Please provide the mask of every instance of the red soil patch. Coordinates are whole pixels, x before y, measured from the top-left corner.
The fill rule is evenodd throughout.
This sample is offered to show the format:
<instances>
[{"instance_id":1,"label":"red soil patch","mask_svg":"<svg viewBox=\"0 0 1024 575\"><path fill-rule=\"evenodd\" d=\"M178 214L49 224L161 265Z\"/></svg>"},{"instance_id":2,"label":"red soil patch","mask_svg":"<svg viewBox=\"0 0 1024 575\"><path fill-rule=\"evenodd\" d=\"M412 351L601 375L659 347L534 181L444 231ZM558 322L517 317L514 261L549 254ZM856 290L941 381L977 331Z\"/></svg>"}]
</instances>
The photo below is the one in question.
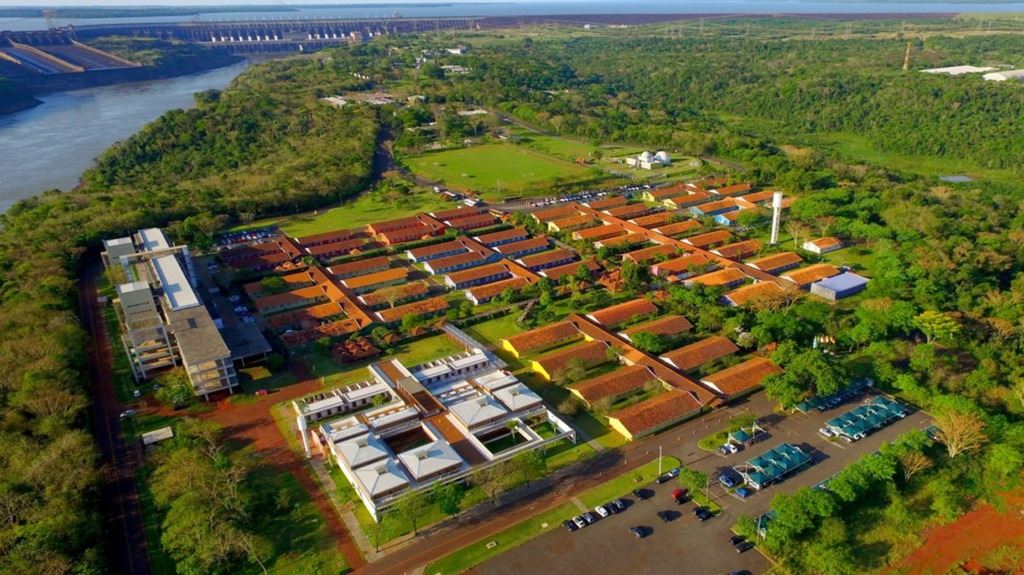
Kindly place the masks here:
<instances>
[{"instance_id":1,"label":"red soil patch","mask_svg":"<svg viewBox=\"0 0 1024 575\"><path fill-rule=\"evenodd\" d=\"M989 504L980 505L950 524L939 527L927 534L923 545L904 560L897 570L908 575L925 575L945 573L954 566L960 565L970 572L979 573L986 572L978 561L988 553L1002 546L1024 546L1024 491L1020 490L1005 495L1006 511L1001 513ZM1019 567L1014 573L1022 573Z\"/></svg>"}]
</instances>

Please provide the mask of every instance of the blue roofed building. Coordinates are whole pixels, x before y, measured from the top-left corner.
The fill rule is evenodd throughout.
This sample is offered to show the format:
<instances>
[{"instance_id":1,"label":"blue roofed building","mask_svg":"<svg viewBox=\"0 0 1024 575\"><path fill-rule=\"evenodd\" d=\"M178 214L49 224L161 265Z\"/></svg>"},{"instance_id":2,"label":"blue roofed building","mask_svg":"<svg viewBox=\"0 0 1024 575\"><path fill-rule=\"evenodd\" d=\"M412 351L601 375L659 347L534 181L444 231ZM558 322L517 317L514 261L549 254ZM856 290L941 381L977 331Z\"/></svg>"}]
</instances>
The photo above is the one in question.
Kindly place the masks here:
<instances>
[{"instance_id":1,"label":"blue roofed building","mask_svg":"<svg viewBox=\"0 0 1024 575\"><path fill-rule=\"evenodd\" d=\"M852 272L845 272L838 275L821 280L813 283L810 288L810 293L814 294L831 301L835 301L855 295L865 289L869 280L859 275Z\"/></svg>"}]
</instances>

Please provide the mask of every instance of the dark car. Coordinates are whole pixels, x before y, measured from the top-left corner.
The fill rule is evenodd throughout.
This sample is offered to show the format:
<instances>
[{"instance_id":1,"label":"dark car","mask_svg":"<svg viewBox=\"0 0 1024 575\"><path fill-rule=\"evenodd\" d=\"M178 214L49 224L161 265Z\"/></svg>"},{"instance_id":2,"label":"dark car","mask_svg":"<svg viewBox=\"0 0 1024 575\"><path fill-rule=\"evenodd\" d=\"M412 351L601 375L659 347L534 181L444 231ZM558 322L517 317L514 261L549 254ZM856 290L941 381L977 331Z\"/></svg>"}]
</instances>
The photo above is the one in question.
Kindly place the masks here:
<instances>
[{"instance_id":1,"label":"dark car","mask_svg":"<svg viewBox=\"0 0 1024 575\"><path fill-rule=\"evenodd\" d=\"M642 539L645 535L645 531L635 526L629 528L629 532L634 535L636 539Z\"/></svg>"},{"instance_id":2,"label":"dark car","mask_svg":"<svg viewBox=\"0 0 1024 575\"><path fill-rule=\"evenodd\" d=\"M656 478L655 482L658 484L662 484L667 482L671 480L672 476L666 473L661 475Z\"/></svg>"},{"instance_id":3,"label":"dark car","mask_svg":"<svg viewBox=\"0 0 1024 575\"><path fill-rule=\"evenodd\" d=\"M646 500L649 496L649 492L643 489L634 489L631 493L639 500Z\"/></svg>"},{"instance_id":4,"label":"dark car","mask_svg":"<svg viewBox=\"0 0 1024 575\"><path fill-rule=\"evenodd\" d=\"M747 541L745 541L735 546L736 552L741 554L753 548L754 546L753 544Z\"/></svg>"},{"instance_id":5,"label":"dark car","mask_svg":"<svg viewBox=\"0 0 1024 575\"><path fill-rule=\"evenodd\" d=\"M741 498L747 498L753 495L754 493L752 490L746 487L741 487L736 490L736 494Z\"/></svg>"},{"instance_id":6,"label":"dark car","mask_svg":"<svg viewBox=\"0 0 1024 575\"><path fill-rule=\"evenodd\" d=\"M665 523L671 522L674 518L672 513L668 511L662 510L657 512L657 516Z\"/></svg>"},{"instance_id":7,"label":"dark car","mask_svg":"<svg viewBox=\"0 0 1024 575\"><path fill-rule=\"evenodd\" d=\"M745 537L741 535L734 535L730 537L730 544L734 546L746 541Z\"/></svg>"},{"instance_id":8,"label":"dark car","mask_svg":"<svg viewBox=\"0 0 1024 575\"><path fill-rule=\"evenodd\" d=\"M597 517L592 513L588 512L582 514L582 516L584 520L588 525L591 524L595 523L597 521Z\"/></svg>"},{"instance_id":9,"label":"dark car","mask_svg":"<svg viewBox=\"0 0 1024 575\"><path fill-rule=\"evenodd\" d=\"M711 518L712 514L708 508L703 506L699 506L694 508L693 512L697 519L703 522Z\"/></svg>"},{"instance_id":10,"label":"dark car","mask_svg":"<svg viewBox=\"0 0 1024 575\"><path fill-rule=\"evenodd\" d=\"M614 500L613 502L609 502L603 505L603 506L609 513L614 514L619 513L621 510L616 506Z\"/></svg>"},{"instance_id":11,"label":"dark car","mask_svg":"<svg viewBox=\"0 0 1024 575\"><path fill-rule=\"evenodd\" d=\"M625 502L621 499L617 499L611 502L611 506L615 508L617 512L621 512L626 510L626 506Z\"/></svg>"},{"instance_id":12,"label":"dark car","mask_svg":"<svg viewBox=\"0 0 1024 575\"><path fill-rule=\"evenodd\" d=\"M570 519L566 519L568 520L563 521L563 525L567 530L571 532L577 530L578 528L574 522Z\"/></svg>"},{"instance_id":13,"label":"dark car","mask_svg":"<svg viewBox=\"0 0 1024 575\"><path fill-rule=\"evenodd\" d=\"M684 489L675 489L671 495L675 503L678 505L688 501L688 490Z\"/></svg>"}]
</instances>

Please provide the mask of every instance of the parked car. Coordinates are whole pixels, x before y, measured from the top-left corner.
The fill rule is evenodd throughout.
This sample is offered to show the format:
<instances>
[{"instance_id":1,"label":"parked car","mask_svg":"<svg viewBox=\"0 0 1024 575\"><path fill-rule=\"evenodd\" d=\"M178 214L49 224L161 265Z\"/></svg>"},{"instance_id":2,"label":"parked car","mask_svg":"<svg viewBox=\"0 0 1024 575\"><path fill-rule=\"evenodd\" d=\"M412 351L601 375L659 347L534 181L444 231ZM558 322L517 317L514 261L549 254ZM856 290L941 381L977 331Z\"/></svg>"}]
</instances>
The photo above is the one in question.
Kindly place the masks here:
<instances>
[{"instance_id":1,"label":"parked car","mask_svg":"<svg viewBox=\"0 0 1024 575\"><path fill-rule=\"evenodd\" d=\"M734 454L739 451L738 447L735 444L729 443L721 445L718 451L724 455Z\"/></svg>"},{"instance_id":2,"label":"parked car","mask_svg":"<svg viewBox=\"0 0 1024 575\"><path fill-rule=\"evenodd\" d=\"M629 527L629 532L634 535L636 539L642 539L645 535L644 531L637 526Z\"/></svg>"},{"instance_id":3,"label":"parked car","mask_svg":"<svg viewBox=\"0 0 1024 575\"><path fill-rule=\"evenodd\" d=\"M120 419L126 419L134 416L137 414L136 410L132 409L128 409L120 413Z\"/></svg>"},{"instance_id":4,"label":"parked car","mask_svg":"<svg viewBox=\"0 0 1024 575\"><path fill-rule=\"evenodd\" d=\"M133 390L133 397L136 398L140 398L142 394L141 390L137 389Z\"/></svg>"},{"instance_id":5,"label":"parked car","mask_svg":"<svg viewBox=\"0 0 1024 575\"><path fill-rule=\"evenodd\" d=\"M685 489L676 489L671 494L672 498L677 505L680 505L688 500L688 491Z\"/></svg>"},{"instance_id":6,"label":"parked car","mask_svg":"<svg viewBox=\"0 0 1024 575\"><path fill-rule=\"evenodd\" d=\"M667 482L671 480L673 478L668 474L666 473L661 475L656 478L655 482L658 484L662 484Z\"/></svg>"},{"instance_id":7,"label":"parked car","mask_svg":"<svg viewBox=\"0 0 1024 575\"><path fill-rule=\"evenodd\" d=\"M639 500L646 500L649 496L648 492L645 490L637 488L639 489L633 489L632 494Z\"/></svg>"},{"instance_id":8,"label":"parked car","mask_svg":"<svg viewBox=\"0 0 1024 575\"><path fill-rule=\"evenodd\" d=\"M741 554L749 550L755 546L748 541L744 541L734 547L737 553Z\"/></svg>"},{"instance_id":9,"label":"parked car","mask_svg":"<svg viewBox=\"0 0 1024 575\"><path fill-rule=\"evenodd\" d=\"M736 493L739 497L744 499L749 497L755 493L750 488L744 487L739 487L736 491Z\"/></svg>"},{"instance_id":10,"label":"parked car","mask_svg":"<svg viewBox=\"0 0 1024 575\"><path fill-rule=\"evenodd\" d=\"M713 515L707 507L699 506L694 509L694 514L698 520L702 522L710 519Z\"/></svg>"},{"instance_id":11,"label":"parked car","mask_svg":"<svg viewBox=\"0 0 1024 575\"><path fill-rule=\"evenodd\" d=\"M832 438L836 435L829 427L823 427L818 430L818 433L827 438Z\"/></svg>"},{"instance_id":12,"label":"parked car","mask_svg":"<svg viewBox=\"0 0 1024 575\"><path fill-rule=\"evenodd\" d=\"M611 514L610 513L603 505L600 505L595 508L595 512L602 518L607 517Z\"/></svg>"},{"instance_id":13,"label":"parked car","mask_svg":"<svg viewBox=\"0 0 1024 575\"><path fill-rule=\"evenodd\" d=\"M730 537L730 544L734 546L746 541L745 537L741 535L734 535Z\"/></svg>"},{"instance_id":14,"label":"parked car","mask_svg":"<svg viewBox=\"0 0 1024 575\"><path fill-rule=\"evenodd\" d=\"M675 467L668 471L667 475L672 478L676 478L678 477L680 473L680 469L679 467Z\"/></svg>"},{"instance_id":15,"label":"parked car","mask_svg":"<svg viewBox=\"0 0 1024 575\"><path fill-rule=\"evenodd\" d=\"M580 528L576 524L572 519L568 519L563 521L563 525L568 531L572 532Z\"/></svg>"},{"instance_id":16,"label":"parked car","mask_svg":"<svg viewBox=\"0 0 1024 575\"><path fill-rule=\"evenodd\" d=\"M581 517L583 516L577 516L572 519L572 521L576 526L577 528L581 528L585 527L588 523Z\"/></svg>"},{"instance_id":17,"label":"parked car","mask_svg":"<svg viewBox=\"0 0 1024 575\"><path fill-rule=\"evenodd\" d=\"M719 475L718 478L719 482L727 488L732 488L736 486L737 482L735 478L727 472L726 472Z\"/></svg>"},{"instance_id":18,"label":"parked car","mask_svg":"<svg viewBox=\"0 0 1024 575\"><path fill-rule=\"evenodd\" d=\"M588 526L589 525L594 523L597 521L597 517L592 513L586 512L581 515Z\"/></svg>"},{"instance_id":19,"label":"parked car","mask_svg":"<svg viewBox=\"0 0 1024 575\"><path fill-rule=\"evenodd\" d=\"M619 510L615 505L614 502L609 502L603 505L603 507L611 514L615 514L620 512L620 508Z\"/></svg>"},{"instance_id":20,"label":"parked car","mask_svg":"<svg viewBox=\"0 0 1024 575\"><path fill-rule=\"evenodd\" d=\"M662 510L657 512L657 516L663 521L661 522L667 523L671 522L673 518L673 514L668 511Z\"/></svg>"},{"instance_id":21,"label":"parked car","mask_svg":"<svg viewBox=\"0 0 1024 575\"><path fill-rule=\"evenodd\" d=\"M616 499L610 504L619 512L625 511L627 507L625 503L622 499Z\"/></svg>"}]
</instances>

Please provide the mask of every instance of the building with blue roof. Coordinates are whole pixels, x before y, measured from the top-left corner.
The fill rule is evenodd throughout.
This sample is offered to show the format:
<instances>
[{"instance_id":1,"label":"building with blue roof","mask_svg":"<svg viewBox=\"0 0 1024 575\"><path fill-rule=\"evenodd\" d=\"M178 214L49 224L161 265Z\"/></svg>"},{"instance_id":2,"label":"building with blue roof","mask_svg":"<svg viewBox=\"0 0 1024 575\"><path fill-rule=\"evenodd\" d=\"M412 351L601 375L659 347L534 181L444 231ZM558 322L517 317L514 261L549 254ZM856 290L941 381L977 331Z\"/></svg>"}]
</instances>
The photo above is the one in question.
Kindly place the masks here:
<instances>
[{"instance_id":1,"label":"building with blue roof","mask_svg":"<svg viewBox=\"0 0 1024 575\"><path fill-rule=\"evenodd\" d=\"M830 301L836 301L859 293L865 289L869 280L859 275L852 272L845 272L838 275L827 278L813 283L810 287L810 293L817 295Z\"/></svg>"}]
</instances>

